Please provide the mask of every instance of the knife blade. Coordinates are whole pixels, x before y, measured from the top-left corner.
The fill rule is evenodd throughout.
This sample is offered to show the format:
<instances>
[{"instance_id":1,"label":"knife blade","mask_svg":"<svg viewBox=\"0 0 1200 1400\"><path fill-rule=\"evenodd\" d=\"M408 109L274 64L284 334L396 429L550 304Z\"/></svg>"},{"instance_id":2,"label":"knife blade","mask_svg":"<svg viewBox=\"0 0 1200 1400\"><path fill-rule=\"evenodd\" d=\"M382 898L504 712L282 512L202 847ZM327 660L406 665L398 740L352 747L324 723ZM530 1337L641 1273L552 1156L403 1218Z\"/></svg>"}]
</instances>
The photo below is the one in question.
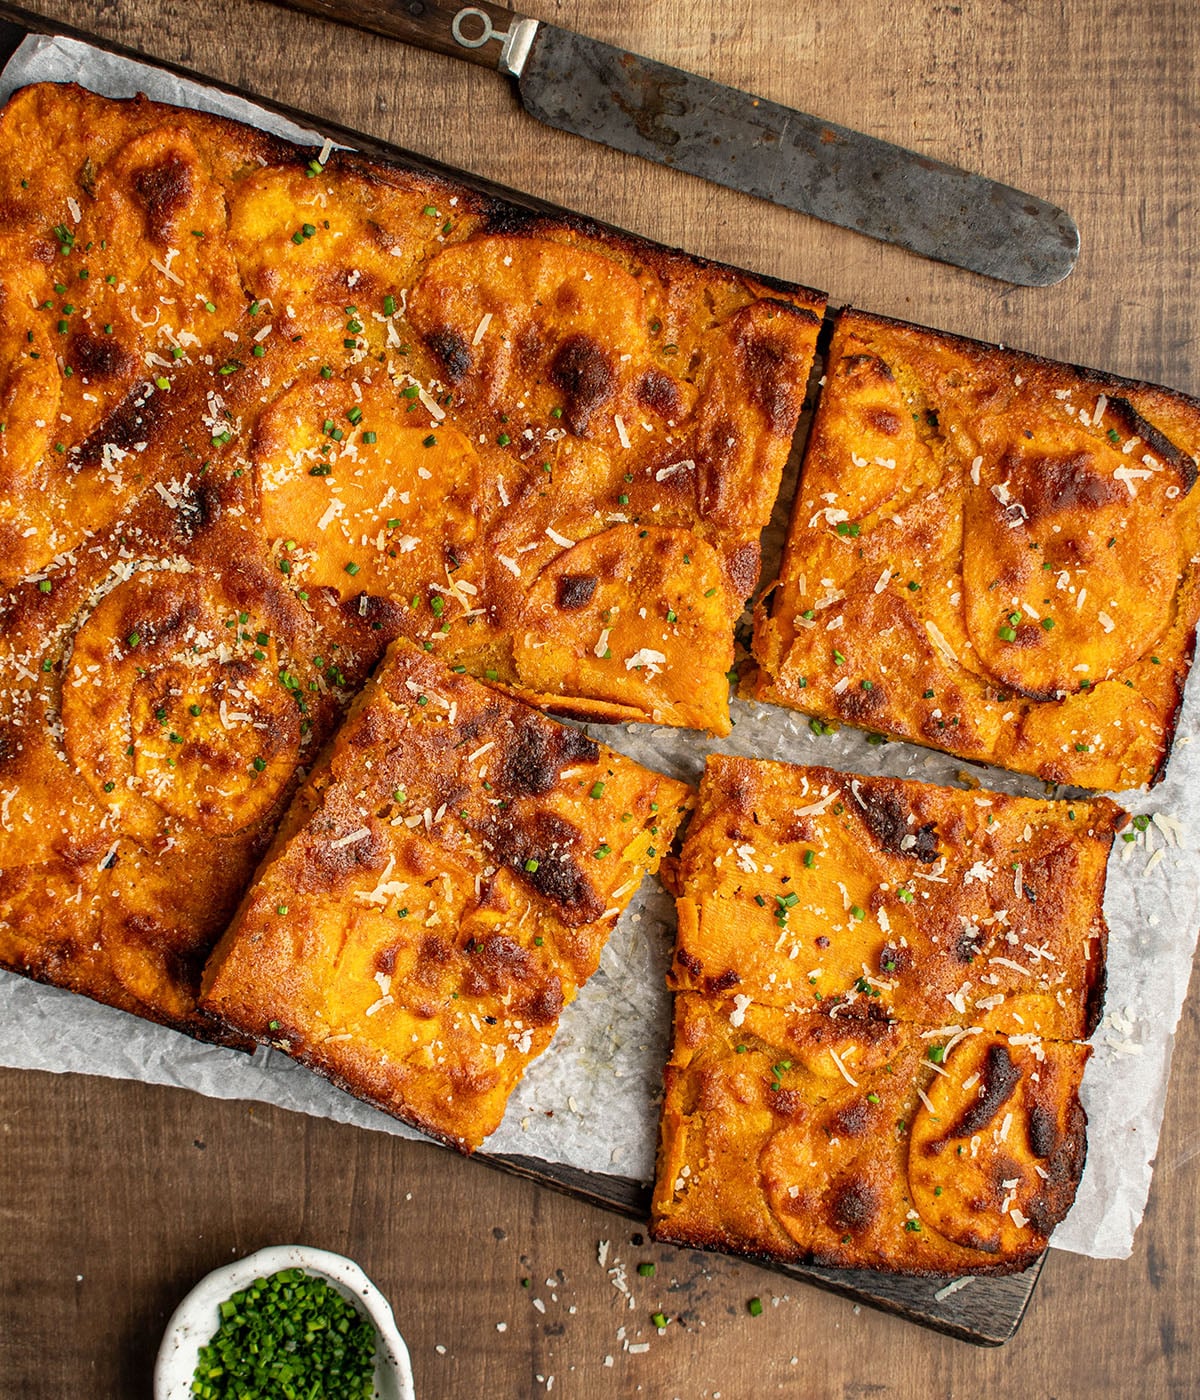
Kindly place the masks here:
<instances>
[{"instance_id":1,"label":"knife blade","mask_svg":"<svg viewBox=\"0 0 1200 1400\"><path fill-rule=\"evenodd\" d=\"M545 22L524 17L486 1L467 7L416 0L274 0L278 3L481 64L515 78L524 111L547 125L721 184L930 258L1017 285L1044 286L1058 282L1072 270L1079 250L1079 230L1067 212L1040 198L913 151Z\"/></svg>"}]
</instances>

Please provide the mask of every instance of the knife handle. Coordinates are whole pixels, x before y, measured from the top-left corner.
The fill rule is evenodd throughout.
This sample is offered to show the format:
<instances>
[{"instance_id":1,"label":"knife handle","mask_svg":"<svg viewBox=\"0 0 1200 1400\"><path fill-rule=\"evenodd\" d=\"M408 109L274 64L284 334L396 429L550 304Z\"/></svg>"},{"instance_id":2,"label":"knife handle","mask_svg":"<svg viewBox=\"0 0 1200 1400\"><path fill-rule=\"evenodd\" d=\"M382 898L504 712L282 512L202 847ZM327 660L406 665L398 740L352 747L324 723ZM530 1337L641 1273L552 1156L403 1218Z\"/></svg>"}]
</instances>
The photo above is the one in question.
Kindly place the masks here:
<instances>
[{"instance_id":1,"label":"knife handle","mask_svg":"<svg viewBox=\"0 0 1200 1400\"><path fill-rule=\"evenodd\" d=\"M273 0L277 4L396 39L413 45L518 76L538 24L487 0L477 0L469 6L435 0Z\"/></svg>"}]
</instances>

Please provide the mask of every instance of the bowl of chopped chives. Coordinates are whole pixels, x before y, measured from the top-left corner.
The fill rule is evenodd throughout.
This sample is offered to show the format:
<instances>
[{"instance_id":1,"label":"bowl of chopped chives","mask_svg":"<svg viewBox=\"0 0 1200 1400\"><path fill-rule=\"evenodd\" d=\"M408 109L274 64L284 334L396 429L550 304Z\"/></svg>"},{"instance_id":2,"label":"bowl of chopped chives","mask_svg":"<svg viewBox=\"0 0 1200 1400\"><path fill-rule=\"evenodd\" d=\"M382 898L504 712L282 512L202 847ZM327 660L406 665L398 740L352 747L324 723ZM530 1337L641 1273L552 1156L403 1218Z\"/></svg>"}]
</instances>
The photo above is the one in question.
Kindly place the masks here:
<instances>
[{"instance_id":1,"label":"bowl of chopped chives","mask_svg":"<svg viewBox=\"0 0 1200 1400\"><path fill-rule=\"evenodd\" d=\"M154 1400L321 1400L415 1400L410 1359L386 1299L356 1263L340 1255L305 1246L273 1246L218 1269L203 1278L182 1301L170 1319L157 1356L154 1377Z\"/></svg>"}]
</instances>

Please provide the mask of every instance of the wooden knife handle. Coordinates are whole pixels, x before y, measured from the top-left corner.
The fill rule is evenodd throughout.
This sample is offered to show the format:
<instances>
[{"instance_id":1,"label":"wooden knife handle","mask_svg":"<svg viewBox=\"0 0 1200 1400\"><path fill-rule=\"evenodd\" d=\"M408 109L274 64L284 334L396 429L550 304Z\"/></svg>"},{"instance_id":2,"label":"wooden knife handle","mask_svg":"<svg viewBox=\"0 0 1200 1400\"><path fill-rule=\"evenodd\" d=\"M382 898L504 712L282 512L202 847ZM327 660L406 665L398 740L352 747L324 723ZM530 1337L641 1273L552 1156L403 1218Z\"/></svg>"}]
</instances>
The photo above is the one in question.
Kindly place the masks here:
<instances>
[{"instance_id":1,"label":"wooden knife handle","mask_svg":"<svg viewBox=\"0 0 1200 1400\"><path fill-rule=\"evenodd\" d=\"M505 41L516 25L534 23L489 0L472 0L472 4L442 3L437 0L272 0L276 4L400 40L419 47L493 68L499 67Z\"/></svg>"}]
</instances>

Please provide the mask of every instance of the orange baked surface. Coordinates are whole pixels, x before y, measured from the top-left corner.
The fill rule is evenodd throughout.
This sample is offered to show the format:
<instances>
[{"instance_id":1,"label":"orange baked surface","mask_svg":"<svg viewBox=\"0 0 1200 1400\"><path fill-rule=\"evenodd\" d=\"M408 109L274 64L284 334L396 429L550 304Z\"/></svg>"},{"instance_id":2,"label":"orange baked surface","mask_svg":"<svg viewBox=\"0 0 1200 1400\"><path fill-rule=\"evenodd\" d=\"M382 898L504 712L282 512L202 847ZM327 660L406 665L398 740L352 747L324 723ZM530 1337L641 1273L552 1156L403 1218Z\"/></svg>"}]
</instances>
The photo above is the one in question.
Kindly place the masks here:
<instances>
[{"instance_id":1,"label":"orange baked surface","mask_svg":"<svg viewBox=\"0 0 1200 1400\"><path fill-rule=\"evenodd\" d=\"M1170 748L1200 612L1198 527L1194 490L1200 446L1200 404L1183 395L853 311L841 312L829 351L826 379L796 496L779 586L756 617L757 697L1062 783L1117 790L1151 783L1160 776Z\"/></svg>"},{"instance_id":2,"label":"orange baked surface","mask_svg":"<svg viewBox=\"0 0 1200 1400\"><path fill-rule=\"evenodd\" d=\"M677 993L674 1045L667 1075L654 1209L656 1238L776 1258L917 1273L1009 1272L1028 1266L1072 1202L1085 1156L1085 1119L1077 1093L1103 997L1106 929L1102 911L1106 858L1125 813L1107 800L1051 803L711 755L680 862L679 936L669 981Z\"/></svg>"},{"instance_id":3,"label":"orange baked surface","mask_svg":"<svg viewBox=\"0 0 1200 1400\"><path fill-rule=\"evenodd\" d=\"M655 871L691 798L687 786L656 774L423 654L404 639L397 642L356 703L322 762L301 789L251 890L206 970L201 1007L238 1031L276 1046L363 1098L459 1149L470 1151L498 1126L509 1096L529 1063L551 1041L561 1012L596 968L606 940L646 871Z\"/></svg>"},{"instance_id":4,"label":"orange baked surface","mask_svg":"<svg viewBox=\"0 0 1200 1400\"><path fill-rule=\"evenodd\" d=\"M710 755L680 862L679 935L669 978L676 989L762 1000L795 1011L868 999L897 1019L935 1025L966 1016L991 1030L1070 1039L1090 1036L1101 1016L1107 931L1102 908L1108 853L1126 814L1105 797L1072 803L1018 798L984 790L964 791L884 777L857 777L827 769Z\"/></svg>"},{"instance_id":5,"label":"orange baked surface","mask_svg":"<svg viewBox=\"0 0 1200 1400\"><path fill-rule=\"evenodd\" d=\"M1017 1272L1033 1263L1073 1201L1086 1154L1086 1117L1077 1097L1089 1046L964 1029L924 1028L888 1020L876 1006L857 1003L840 1014L751 1006L740 1020L734 1003L683 993L676 998L674 1044L668 1067L651 1231L656 1239L696 1248L712 1248L779 1261L914 1274L978 1275Z\"/></svg>"},{"instance_id":6,"label":"orange baked surface","mask_svg":"<svg viewBox=\"0 0 1200 1400\"><path fill-rule=\"evenodd\" d=\"M295 146L236 123L143 100L110 101L71 85L38 85L15 94L0 121L0 964L203 1035L212 1029L194 1010L200 969L270 839L294 784L390 640L404 635L443 660L547 706L596 717L725 729L733 621L758 577L758 545L801 406L823 299L583 224L530 213L442 178Z\"/></svg>"}]
</instances>

